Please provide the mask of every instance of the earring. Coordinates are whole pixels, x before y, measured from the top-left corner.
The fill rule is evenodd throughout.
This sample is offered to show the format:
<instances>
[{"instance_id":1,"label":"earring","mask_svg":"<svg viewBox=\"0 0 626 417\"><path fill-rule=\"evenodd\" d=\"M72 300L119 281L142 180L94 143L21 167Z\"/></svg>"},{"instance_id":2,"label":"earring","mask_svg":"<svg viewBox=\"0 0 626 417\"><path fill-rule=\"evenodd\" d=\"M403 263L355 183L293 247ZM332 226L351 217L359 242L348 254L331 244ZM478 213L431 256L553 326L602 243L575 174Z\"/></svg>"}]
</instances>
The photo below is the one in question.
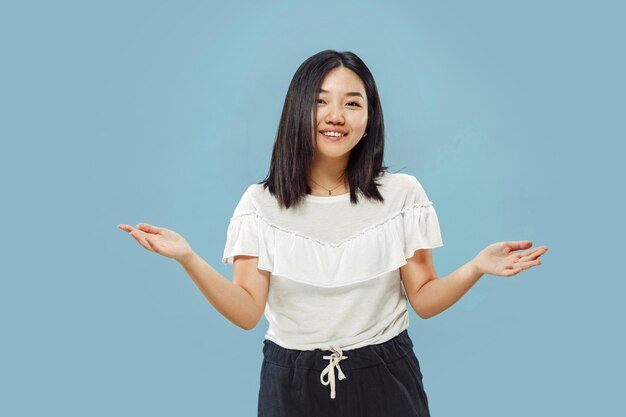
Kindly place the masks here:
<instances>
[{"instance_id":1,"label":"earring","mask_svg":"<svg viewBox=\"0 0 626 417\"><path fill-rule=\"evenodd\" d=\"M366 137L367 135L367 131L365 131L365 134L361 137Z\"/></svg>"}]
</instances>

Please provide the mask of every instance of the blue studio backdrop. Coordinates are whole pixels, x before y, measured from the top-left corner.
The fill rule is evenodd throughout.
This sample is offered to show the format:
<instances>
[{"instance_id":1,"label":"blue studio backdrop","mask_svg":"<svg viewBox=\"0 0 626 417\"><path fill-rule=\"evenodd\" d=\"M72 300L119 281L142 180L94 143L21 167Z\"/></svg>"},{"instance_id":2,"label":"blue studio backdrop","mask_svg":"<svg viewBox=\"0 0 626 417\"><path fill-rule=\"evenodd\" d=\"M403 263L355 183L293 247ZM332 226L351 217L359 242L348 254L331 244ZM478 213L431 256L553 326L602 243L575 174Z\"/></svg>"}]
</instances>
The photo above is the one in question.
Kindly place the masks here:
<instances>
[{"instance_id":1,"label":"blue studio backdrop","mask_svg":"<svg viewBox=\"0 0 626 417\"><path fill-rule=\"evenodd\" d=\"M245 187L265 177L285 95L293 73L306 58L324 49L355 51L371 69L381 94L387 134L385 160L391 171L415 174L437 208L444 246L432 251L439 278L448 275L492 242L528 239L551 248L540 265L511 278L484 275L451 309L424 321L411 310L409 331L421 364L432 416L554 416L625 415L622 394L624 371L624 283L622 265L625 95L624 8L619 2L508 1L322 1L306 1L113 1L3 2L0 6L0 179L2 186L0 257L0 416L255 416L266 319L250 332L240 329L215 311L178 263L147 251L115 225L145 222L176 230L214 268L231 280L233 267L220 264L229 219Z\"/></svg>"}]
</instances>

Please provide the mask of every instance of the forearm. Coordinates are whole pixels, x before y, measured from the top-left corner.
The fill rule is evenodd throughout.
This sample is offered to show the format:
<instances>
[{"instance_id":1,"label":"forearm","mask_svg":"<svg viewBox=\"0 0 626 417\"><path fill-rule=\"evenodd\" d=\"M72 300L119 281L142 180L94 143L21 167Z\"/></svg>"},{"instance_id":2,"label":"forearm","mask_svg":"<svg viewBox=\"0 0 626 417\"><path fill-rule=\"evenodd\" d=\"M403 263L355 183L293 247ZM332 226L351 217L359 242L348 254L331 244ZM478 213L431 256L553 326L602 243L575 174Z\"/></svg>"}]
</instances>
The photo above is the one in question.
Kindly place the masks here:
<instances>
[{"instance_id":1,"label":"forearm","mask_svg":"<svg viewBox=\"0 0 626 417\"><path fill-rule=\"evenodd\" d=\"M254 327L256 323L256 306L252 297L247 291L222 276L203 259L195 253L187 259L179 262L189 275L208 301L214 306L216 310L233 323L242 328L248 330Z\"/></svg>"},{"instance_id":2,"label":"forearm","mask_svg":"<svg viewBox=\"0 0 626 417\"><path fill-rule=\"evenodd\" d=\"M445 277L429 281L423 285L415 296L411 303L416 312L423 318L430 318L444 311L458 301L483 275L475 266L473 260L468 262L456 270Z\"/></svg>"}]
</instances>

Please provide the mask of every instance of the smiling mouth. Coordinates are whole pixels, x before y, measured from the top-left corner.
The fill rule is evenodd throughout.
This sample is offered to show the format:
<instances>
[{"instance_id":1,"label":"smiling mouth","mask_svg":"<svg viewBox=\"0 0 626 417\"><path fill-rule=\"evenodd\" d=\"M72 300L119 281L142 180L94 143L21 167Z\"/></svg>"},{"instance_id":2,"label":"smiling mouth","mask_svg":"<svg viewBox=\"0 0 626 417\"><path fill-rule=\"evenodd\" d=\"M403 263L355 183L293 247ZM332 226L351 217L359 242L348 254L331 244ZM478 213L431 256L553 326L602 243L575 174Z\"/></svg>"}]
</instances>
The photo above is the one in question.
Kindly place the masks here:
<instances>
[{"instance_id":1,"label":"smiling mouth","mask_svg":"<svg viewBox=\"0 0 626 417\"><path fill-rule=\"evenodd\" d=\"M332 134L328 134L321 131L319 133L326 138L332 141L337 141L347 136L348 135L343 133L337 132L333 132Z\"/></svg>"}]
</instances>

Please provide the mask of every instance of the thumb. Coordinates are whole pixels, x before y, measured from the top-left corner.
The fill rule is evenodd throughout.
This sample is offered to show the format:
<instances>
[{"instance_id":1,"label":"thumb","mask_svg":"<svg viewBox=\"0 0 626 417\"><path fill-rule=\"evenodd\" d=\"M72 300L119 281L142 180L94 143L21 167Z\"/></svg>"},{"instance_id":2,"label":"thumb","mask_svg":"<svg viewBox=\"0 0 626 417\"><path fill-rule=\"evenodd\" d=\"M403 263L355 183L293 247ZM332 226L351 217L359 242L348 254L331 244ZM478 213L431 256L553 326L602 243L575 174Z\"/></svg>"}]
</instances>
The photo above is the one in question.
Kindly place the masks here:
<instances>
[{"instance_id":1,"label":"thumb","mask_svg":"<svg viewBox=\"0 0 626 417\"><path fill-rule=\"evenodd\" d=\"M517 241L507 242L507 244L511 250L515 250L524 249L528 248L532 246L532 241L528 240L524 240L522 241Z\"/></svg>"},{"instance_id":2,"label":"thumb","mask_svg":"<svg viewBox=\"0 0 626 417\"><path fill-rule=\"evenodd\" d=\"M136 227L138 229L148 233L154 234L158 233L162 231L162 228L158 227L145 223L138 223Z\"/></svg>"}]
</instances>

